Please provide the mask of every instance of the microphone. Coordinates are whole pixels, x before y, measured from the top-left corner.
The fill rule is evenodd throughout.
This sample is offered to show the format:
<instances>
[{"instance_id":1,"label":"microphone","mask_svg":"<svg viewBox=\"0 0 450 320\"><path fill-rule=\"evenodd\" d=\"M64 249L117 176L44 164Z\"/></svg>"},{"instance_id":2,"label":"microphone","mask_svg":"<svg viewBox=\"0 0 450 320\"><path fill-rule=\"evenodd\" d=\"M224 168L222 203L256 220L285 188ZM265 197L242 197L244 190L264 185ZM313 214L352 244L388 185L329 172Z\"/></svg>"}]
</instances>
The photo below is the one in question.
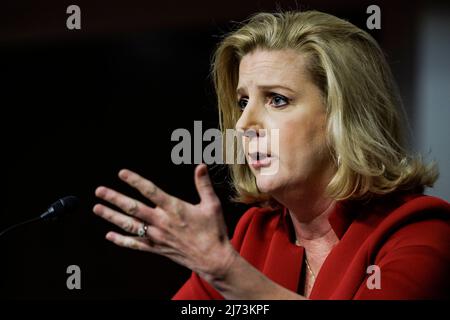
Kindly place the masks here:
<instances>
[{"instance_id":1,"label":"microphone","mask_svg":"<svg viewBox=\"0 0 450 320\"><path fill-rule=\"evenodd\" d=\"M48 207L48 208L44 213L37 217L15 224L0 232L0 237L12 230L18 227L40 220L50 220L50 219L54 220L70 212L74 211L78 208L79 204L79 199L74 196L67 196L58 200Z\"/></svg>"},{"instance_id":2,"label":"microphone","mask_svg":"<svg viewBox=\"0 0 450 320\"><path fill-rule=\"evenodd\" d=\"M55 202L49 207L45 213L41 214L39 218L42 219L47 220L53 218L55 219L64 214L67 213L74 211L78 208L79 202L78 198L74 196L67 196L65 197L60 199Z\"/></svg>"}]
</instances>

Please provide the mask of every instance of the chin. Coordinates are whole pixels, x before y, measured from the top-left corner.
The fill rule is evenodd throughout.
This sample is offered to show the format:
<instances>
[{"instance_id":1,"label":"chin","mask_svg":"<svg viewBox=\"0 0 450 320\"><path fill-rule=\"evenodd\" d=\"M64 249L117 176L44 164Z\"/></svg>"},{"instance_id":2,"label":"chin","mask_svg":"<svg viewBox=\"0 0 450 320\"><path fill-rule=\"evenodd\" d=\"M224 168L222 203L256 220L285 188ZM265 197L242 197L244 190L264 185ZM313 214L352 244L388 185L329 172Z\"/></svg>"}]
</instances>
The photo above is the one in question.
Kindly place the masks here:
<instances>
[{"instance_id":1,"label":"chin","mask_svg":"<svg viewBox=\"0 0 450 320\"><path fill-rule=\"evenodd\" d=\"M277 190L281 187L282 183L281 185L280 179L278 175L265 175L257 174L256 177L256 183L259 191L263 193L267 193L269 194Z\"/></svg>"}]
</instances>

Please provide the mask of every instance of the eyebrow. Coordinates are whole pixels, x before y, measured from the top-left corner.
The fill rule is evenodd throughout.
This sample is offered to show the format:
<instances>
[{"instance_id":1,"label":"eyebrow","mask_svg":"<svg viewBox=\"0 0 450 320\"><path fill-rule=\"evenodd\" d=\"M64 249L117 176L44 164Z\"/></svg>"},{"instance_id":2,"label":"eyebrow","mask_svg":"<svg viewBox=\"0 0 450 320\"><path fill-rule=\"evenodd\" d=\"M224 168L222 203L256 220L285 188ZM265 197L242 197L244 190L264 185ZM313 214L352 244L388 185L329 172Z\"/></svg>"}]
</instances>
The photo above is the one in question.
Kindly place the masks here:
<instances>
[{"instance_id":1,"label":"eyebrow","mask_svg":"<svg viewBox=\"0 0 450 320\"><path fill-rule=\"evenodd\" d=\"M295 91L288 87L280 85L260 85L262 86L257 86L258 88L266 91L276 89L284 89L291 92L291 93L295 93ZM238 87L236 90L236 93L239 94L244 90L242 87Z\"/></svg>"}]
</instances>

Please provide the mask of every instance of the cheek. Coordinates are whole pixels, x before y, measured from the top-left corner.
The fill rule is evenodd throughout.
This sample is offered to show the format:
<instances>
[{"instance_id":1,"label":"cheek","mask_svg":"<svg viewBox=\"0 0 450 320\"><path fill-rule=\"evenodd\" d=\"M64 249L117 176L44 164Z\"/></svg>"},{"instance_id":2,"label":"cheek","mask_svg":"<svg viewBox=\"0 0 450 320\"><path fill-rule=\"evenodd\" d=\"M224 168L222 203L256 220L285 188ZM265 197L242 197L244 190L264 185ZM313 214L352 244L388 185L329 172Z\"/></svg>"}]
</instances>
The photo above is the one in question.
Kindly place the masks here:
<instances>
[{"instance_id":1,"label":"cheek","mask_svg":"<svg viewBox=\"0 0 450 320\"><path fill-rule=\"evenodd\" d=\"M313 134L313 130L311 130L310 125L306 121L293 120L287 121L281 126L279 139L280 141L280 152L285 153L282 155L289 155L305 148L306 144L308 143L309 137Z\"/></svg>"},{"instance_id":2,"label":"cheek","mask_svg":"<svg viewBox=\"0 0 450 320\"><path fill-rule=\"evenodd\" d=\"M286 157L286 161L280 160L287 163L293 162L297 162L299 159L312 156L320 150L321 152L325 146L326 148L326 124L323 120L319 122L315 121L287 121L280 131L280 156Z\"/></svg>"}]
</instances>

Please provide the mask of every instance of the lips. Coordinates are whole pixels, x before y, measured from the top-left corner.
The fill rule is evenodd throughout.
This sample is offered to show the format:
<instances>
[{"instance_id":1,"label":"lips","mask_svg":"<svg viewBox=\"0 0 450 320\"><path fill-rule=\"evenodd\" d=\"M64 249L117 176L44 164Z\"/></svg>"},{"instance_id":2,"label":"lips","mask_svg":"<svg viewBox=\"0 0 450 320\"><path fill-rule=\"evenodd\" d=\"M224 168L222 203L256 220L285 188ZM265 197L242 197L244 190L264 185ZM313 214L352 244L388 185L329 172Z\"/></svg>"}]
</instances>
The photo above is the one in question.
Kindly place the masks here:
<instances>
[{"instance_id":1,"label":"lips","mask_svg":"<svg viewBox=\"0 0 450 320\"><path fill-rule=\"evenodd\" d=\"M271 154L267 154L262 152L253 152L248 154L249 156L249 163L253 168L258 169L262 167L266 167L270 165L272 157Z\"/></svg>"},{"instance_id":2,"label":"lips","mask_svg":"<svg viewBox=\"0 0 450 320\"><path fill-rule=\"evenodd\" d=\"M271 156L272 155L260 152L251 152L253 153L249 153L250 160L251 159L256 161L259 160L263 160Z\"/></svg>"}]
</instances>

